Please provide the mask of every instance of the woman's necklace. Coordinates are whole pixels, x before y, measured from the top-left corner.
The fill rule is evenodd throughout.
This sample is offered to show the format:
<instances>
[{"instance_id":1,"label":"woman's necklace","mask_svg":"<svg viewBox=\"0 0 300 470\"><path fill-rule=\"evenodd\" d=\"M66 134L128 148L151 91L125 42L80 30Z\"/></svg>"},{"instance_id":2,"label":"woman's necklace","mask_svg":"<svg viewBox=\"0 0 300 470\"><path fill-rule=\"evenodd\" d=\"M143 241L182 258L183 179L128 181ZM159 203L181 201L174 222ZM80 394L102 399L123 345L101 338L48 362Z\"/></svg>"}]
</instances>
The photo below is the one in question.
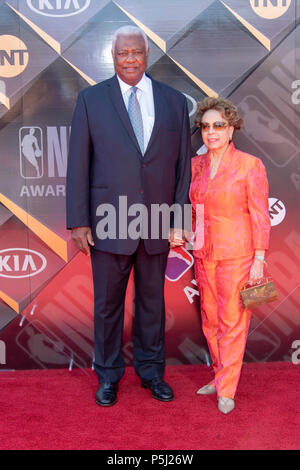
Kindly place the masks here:
<instances>
[{"instance_id":1,"label":"woman's necklace","mask_svg":"<svg viewBox=\"0 0 300 470\"><path fill-rule=\"evenodd\" d=\"M219 167L220 163L222 159L223 155L216 160L214 158L214 160L210 158L210 179L213 179L215 177Z\"/></svg>"},{"instance_id":2,"label":"woman's necklace","mask_svg":"<svg viewBox=\"0 0 300 470\"><path fill-rule=\"evenodd\" d=\"M222 154L221 155L221 156L214 159L211 158L211 155L210 158L210 179L213 179L216 175L222 159L227 149L227 147Z\"/></svg>"}]
</instances>

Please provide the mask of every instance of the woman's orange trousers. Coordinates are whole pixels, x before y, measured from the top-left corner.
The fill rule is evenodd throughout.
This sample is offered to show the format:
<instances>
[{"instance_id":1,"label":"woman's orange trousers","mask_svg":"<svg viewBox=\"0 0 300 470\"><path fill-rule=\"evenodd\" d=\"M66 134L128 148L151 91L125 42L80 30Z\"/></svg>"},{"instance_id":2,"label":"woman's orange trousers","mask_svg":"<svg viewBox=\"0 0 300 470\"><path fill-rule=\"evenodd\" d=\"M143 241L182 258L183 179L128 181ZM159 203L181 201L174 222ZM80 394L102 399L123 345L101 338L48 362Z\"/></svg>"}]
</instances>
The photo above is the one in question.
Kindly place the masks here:
<instances>
[{"instance_id":1,"label":"woman's orange trousers","mask_svg":"<svg viewBox=\"0 0 300 470\"><path fill-rule=\"evenodd\" d=\"M201 303L202 328L207 341L211 356L215 379L211 384L215 384L218 397L225 397L234 398L239 380L242 366L248 332L251 312L243 308L240 298L240 287L249 280L250 269L253 262L253 255L236 259L215 261L206 260L195 258L195 275L200 295Z\"/></svg>"}]
</instances>

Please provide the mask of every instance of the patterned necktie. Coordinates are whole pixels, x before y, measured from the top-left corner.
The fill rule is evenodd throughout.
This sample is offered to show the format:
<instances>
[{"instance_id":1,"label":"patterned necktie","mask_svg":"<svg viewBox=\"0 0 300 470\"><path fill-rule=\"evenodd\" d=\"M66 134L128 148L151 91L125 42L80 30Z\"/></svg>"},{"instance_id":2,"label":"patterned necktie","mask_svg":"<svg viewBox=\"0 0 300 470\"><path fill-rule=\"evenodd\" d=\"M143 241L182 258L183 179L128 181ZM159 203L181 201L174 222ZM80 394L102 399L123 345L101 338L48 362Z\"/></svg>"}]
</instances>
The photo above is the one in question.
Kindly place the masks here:
<instances>
[{"instance_id":1,"label":"patterned necktie","mask_svg":"<svg viewBox=\"0 0 300 470\"><path fill-rule=\"evenodd\" d=\"M144 154L144 138L143 123L141 111L139 103L136 95L137 87L132 87L131 92L128 103L128 112L131 122L134 131L141 150L142 154Z\"/></svg>"}]
</instances>

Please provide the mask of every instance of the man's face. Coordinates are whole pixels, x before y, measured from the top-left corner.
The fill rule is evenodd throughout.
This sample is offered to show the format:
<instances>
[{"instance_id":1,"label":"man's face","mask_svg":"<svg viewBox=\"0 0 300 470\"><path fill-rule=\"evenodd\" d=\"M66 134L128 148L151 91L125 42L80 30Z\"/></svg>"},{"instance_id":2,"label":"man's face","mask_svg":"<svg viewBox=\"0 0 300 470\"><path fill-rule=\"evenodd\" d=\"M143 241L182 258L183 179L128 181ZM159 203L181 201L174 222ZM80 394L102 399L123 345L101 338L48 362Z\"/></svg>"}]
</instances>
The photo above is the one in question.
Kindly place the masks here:
<instances>
[{"instance_id":1,"label":"man's face","mask_svg":"<svg viewBox=\"0 0 300 470\"><path fill-rule=\"evenodd\" d=\"M140 35L124 35L118 37L115 44L115 48L112 52L115 70L120 79L131 86L135 86L141 79L147 67L149 49L146 50L144 38Z\"/></svg>"}]
</instances>

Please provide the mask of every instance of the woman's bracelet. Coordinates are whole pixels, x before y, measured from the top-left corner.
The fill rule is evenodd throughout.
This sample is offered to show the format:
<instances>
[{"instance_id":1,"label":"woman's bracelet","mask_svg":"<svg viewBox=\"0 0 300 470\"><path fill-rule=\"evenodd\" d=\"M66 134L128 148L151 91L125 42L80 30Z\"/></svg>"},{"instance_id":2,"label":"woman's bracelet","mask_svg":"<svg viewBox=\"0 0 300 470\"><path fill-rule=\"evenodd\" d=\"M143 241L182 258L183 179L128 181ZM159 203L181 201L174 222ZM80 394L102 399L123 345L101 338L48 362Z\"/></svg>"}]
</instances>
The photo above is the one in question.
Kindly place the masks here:
<instances>
[{"instance_id":1,"label":"woman's bracelet","mask_svg":"<svg viewBox=\"0 0 300 470\"><path fill-rule=\"evenodd\" d=\"M255 259L256 258L261 261L265 263L266 265L266 263L265 259L263 255L255 255Z\"/></svg>"}]
</instances>

